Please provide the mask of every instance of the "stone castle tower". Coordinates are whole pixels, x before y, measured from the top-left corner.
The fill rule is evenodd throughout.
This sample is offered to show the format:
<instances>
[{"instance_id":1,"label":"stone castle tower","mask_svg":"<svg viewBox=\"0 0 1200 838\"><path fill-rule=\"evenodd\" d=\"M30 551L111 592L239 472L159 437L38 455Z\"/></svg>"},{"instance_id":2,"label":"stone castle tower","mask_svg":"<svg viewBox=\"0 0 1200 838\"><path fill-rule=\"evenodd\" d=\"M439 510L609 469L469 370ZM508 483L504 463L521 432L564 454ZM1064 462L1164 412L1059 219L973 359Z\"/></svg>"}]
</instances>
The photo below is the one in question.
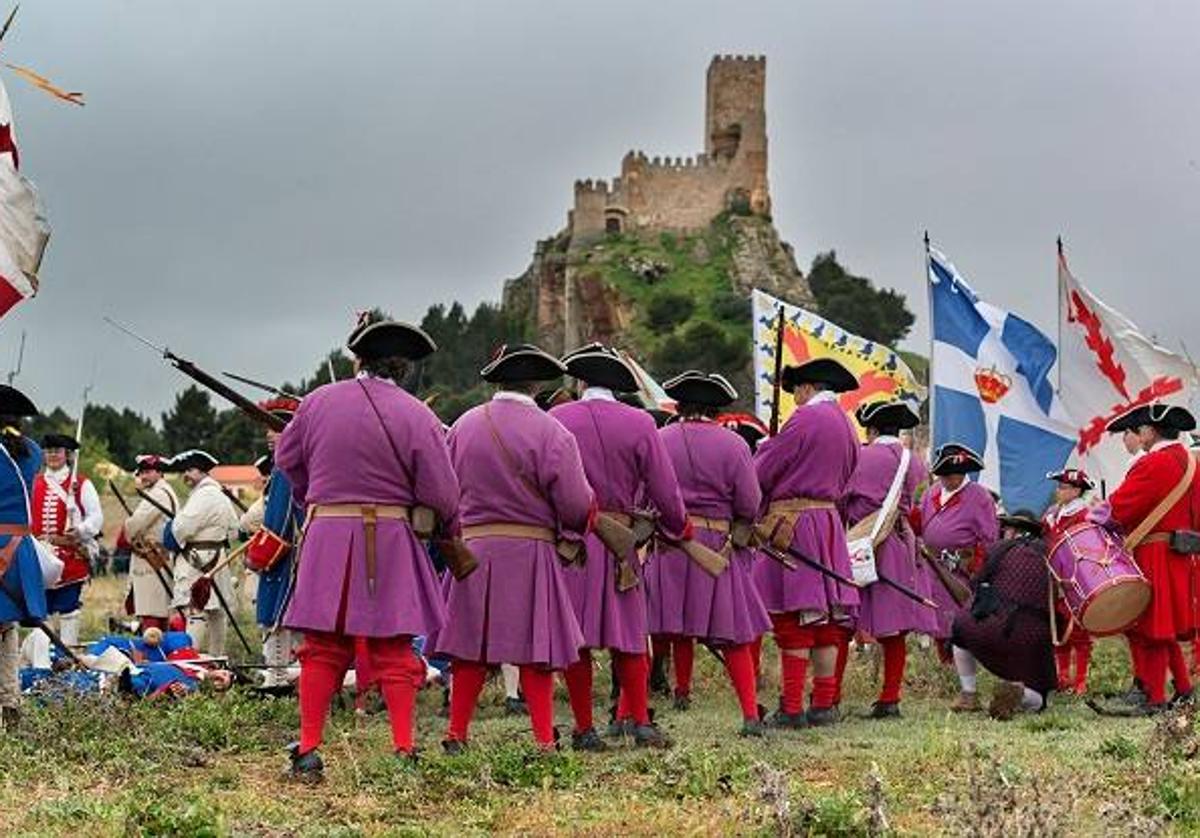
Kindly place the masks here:
<instances>
[{"instance_id":1,"label":"stone castle tower","mask_svg":"<svg viewBox=\"0 0 1200 838\"><path fill-rule=\"evenodd\" d=\"M609 184L603 180L580 180L574 186L574 206L568 216L568 229L573 245L583 246L603 236L605 232L700 229L706 227L720 212L736 208L763 216L770 215L770 202L767 178L767 149L765 99L765 56L714 56L707 69L704 151L690 158L649 158L640 151L629 151L621 162L621 174Z\"/></svg>"}]
</instances>

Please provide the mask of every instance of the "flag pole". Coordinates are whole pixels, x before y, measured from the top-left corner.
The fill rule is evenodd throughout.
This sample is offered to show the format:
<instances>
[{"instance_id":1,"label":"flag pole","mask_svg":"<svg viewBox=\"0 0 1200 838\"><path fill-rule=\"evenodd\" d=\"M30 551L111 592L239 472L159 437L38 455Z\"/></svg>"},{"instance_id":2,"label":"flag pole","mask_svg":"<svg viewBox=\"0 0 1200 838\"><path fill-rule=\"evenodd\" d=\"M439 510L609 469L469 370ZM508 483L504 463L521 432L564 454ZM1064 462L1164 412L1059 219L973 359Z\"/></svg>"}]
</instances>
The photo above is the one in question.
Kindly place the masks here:
<instances>
[{"instance_id":1,"label":"flag pole","mask_svg":"<svg viewBox=\"0 0 1200 838\"><path fill-rule=\"evenodd\" d=\"M932 287L930 281L930 240L929 233L925 229L923 238L924 246L924 282L927 292L927 307L929 318L929 357L927 367L927 389L929 424L929 455L932 460L933 452L935 427L934 414L936 400L935 396L933 371L934 353L933 302Z\"/></svg>"},{"instance_id":2,"label":"flag pole","mask_svg":"<svg viewBox=\"0 0 1200 838\"><path fill-rule=\"evenodd\" d=\"M1064 288L1062 278L1062 267L1064 263L1064 247L1061 235L1056 240L1058 260L1056 266L1056 285L1058 302L1057 345L1056 372L1056 394L1061 398L1062 373L1062 339L1063 305Z\"/></svg>"},{"instance_id":3,"label":"flag pole","mask_svg":"<svg viewBox=\"0 0 1200 838\"><path fill-rule=\"evenodd\" d=\"M777 332L774 350L774 375L772 401L769 428L769 432L772 437L777 434L781 423L780 421L782 390L783 352L786 325L784 305L781 300L778 310L776 325Z\"/></svg>"}]
</instances>

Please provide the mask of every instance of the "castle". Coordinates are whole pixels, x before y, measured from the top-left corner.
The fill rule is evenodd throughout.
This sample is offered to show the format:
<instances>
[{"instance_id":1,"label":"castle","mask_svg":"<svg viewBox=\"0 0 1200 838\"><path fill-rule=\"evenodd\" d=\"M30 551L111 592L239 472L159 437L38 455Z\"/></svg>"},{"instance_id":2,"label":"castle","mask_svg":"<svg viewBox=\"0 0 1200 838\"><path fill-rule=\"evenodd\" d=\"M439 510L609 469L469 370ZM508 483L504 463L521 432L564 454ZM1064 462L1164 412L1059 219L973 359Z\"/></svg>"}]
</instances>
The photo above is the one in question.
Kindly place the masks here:
<instances>
[{"instance_id":1,"label":"castle","mask_svg":"<svg viewBox=\"0 0 1200 838\"><path fill-rule=\"evenodd\" d=\"M574 207L568 214L568 229L573 245L582 246L601 238L605 233L646 230L688 230L704 228L722 211L734 209L762 216L769 216L770 206L767 177L767 150L765 100L765 56L714 56L707 69L704 152L690 158L649 158L640 151L629 151L622 160L621 173L610 185L603 180L579 180L574 185Z\"/></svg>"}]
</instances>

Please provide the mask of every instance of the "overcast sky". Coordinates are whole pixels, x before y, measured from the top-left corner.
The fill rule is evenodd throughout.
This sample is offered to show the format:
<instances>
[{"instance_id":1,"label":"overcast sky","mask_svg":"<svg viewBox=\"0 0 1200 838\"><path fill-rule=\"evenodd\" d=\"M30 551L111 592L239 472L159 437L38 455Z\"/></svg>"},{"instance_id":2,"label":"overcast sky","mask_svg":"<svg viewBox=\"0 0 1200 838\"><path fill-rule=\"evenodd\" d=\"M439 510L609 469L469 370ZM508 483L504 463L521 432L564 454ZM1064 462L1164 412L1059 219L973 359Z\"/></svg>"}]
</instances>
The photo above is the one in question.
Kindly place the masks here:
<instances>
[{"instance_id":1,"label":"overcast sky","mask_svg":"<svg viewBox=\"0 0 1200 838\"><path fill-rule=\"evenodd\" d=\"M42 405L75 404L95 368L95 398L155 415L170 405L183 378L100 321L109 312L202 364L270 379L299 379L349 331L353 310L377 305L414 320L436 301L498 299L502 280L524 270L535 242L563 226L575 177L613 177L626 149L680 157L702 149L704 71L713 52L767 54L770 173L775 222L805 267L817 251L835 249L846 266L907 294L919 321L909 345L919 349L928 340L920 236L925 228L985 297L1055 330L1055 235L1064 235L1074 272L1101 296L1172 347L1196 334L1196 255L1200 234L1199 4L1188 2L747 2L461 3L109 0L27 0L3 46L4 55L86 95L86 108L60 104L3 70L15 112L23 171L39 185L55 231L42 269L42 293L0 321L0 372L13 366L22 329L30 334L20 385Z\"/></svg>"}]
</instances>

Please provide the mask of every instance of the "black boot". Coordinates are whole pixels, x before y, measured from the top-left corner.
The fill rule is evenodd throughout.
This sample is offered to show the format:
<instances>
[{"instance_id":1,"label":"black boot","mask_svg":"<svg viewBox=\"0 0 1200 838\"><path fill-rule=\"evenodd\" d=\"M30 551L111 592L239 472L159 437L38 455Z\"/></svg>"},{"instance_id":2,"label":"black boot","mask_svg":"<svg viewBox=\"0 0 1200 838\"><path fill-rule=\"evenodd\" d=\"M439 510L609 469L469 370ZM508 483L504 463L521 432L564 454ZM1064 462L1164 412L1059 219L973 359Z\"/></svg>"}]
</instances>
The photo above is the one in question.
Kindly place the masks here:
<instances>
[{"instance_id":1,"label":"black boot","mask_svg":"<svg viewBox=\"0 0 1200 838\"><path fill-rule=\"evenodd\" d=\"M661 731L654 723L643 725L634 725L633 732L635 746L662 749L667 749L673 746L672 740Z\"/></svg>"},{"instance_id":2,"label":"black boot","mask_svg":"<svg viewBox=\"0 0 1200 838\"><path fill-rule=\"evenodd\" d=\"M835 707L821 708L815 708L810 706L805 715L808 726L813 727L823 727L835 725L839 720L838 713Z\"/></svg>"},{"instance_id":3,"label":"black boot","mask_svg":"<svg viewBox=\"0 0 1200 838\"><path fill-rule=\"evenodd\" d=\"M884 719L901 718L901 715L899 702L889 702L877 701L873 703L870 711L865 714L865 718L872 719Z\"/></svg>"},{"instance_id":4,"label":"black boot","mask_svg":"<svg viewBox=\"0 0 1200 838\"><path fill-rule=\"evenodd\" d=\"M323 760L315 748L303 754L299 753L299 743L293 743L289 749L289 757L290 761L288 776L294 780L307 783L320 783L323 779Z\"/></svg>"},{"instance_id":5,"label":"black boot","mask_svg":"<svg viewBox=\"0 0 1200 838\"><path fill-rule=\"evenodd\" d=\"M795 713L787 713L781 708L767 716L765 723L771 727L783 729L802 729L808 726L806 714L802 711Z\"/></svg>"},{"instance_id":6,"label":"black boot","mask_svg":"<svg viewBox=\"0 0 1200 838\"><path fill-rule=\"evenodd\" d=\"M504 704L506 714L512 716L521 716L528 715L528 709L526 703L522 697L506 697Z\"/></svg>"},{"instance_id":7,"label":"black boot","mask_svg":"<svg viewBox=\"0 0 1200 838\"><path fill-rule=\"evenodd\" d=\"M450 756L457 756L465 752L467 748L467 743L463 741L454 739L444 739L441 744L444 752Z\"/></svg>"},{"instance_id":8,"label":"black boot","mask_svg":"<svg viewBox=\"0 0 1200 838\"><path fill-rule=\"evenodd\" d=\"M757 719L753 720L744 720L741 728L738 735L745 738L760 738L766 736L766 724L760 720Z\"/></svg>"},{"instance_id":9,"label":"black boot","mask_svg":"<svg viewBox=\"0 0 1200 838\"><path fill-rule=\"evenodd\" d=\"M677 711L685 712L689 710L691 705L690 695L687 693L677 691L674 693L673 704L673 708Z\"/></svg>"}]
</instances>

